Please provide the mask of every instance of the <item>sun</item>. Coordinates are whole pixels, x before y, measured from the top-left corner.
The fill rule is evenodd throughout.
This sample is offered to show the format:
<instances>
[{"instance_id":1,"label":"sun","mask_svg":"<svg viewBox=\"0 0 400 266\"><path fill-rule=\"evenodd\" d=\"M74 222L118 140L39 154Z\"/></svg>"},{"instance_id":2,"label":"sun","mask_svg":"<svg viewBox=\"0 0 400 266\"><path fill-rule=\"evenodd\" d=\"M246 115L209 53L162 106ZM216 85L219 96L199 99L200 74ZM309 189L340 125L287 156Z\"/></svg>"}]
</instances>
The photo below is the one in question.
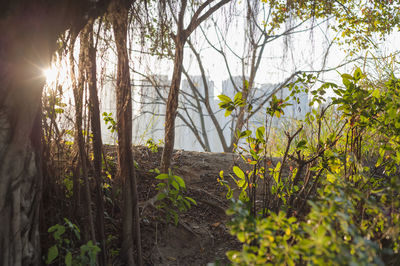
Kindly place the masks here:
<instances>
[{"instance_id":1,"label":"sun","mask_svg":"<svg viewBox=\"0 0 400 266\"><path fill-rule=\"evenodd\" d=\"M58 73L57 69L53 68L48 68L43 70L43 75L44 75L46 79L46 83L49 84L50 84L56 81L59 73Z\"/></svg>"}]
</instances>

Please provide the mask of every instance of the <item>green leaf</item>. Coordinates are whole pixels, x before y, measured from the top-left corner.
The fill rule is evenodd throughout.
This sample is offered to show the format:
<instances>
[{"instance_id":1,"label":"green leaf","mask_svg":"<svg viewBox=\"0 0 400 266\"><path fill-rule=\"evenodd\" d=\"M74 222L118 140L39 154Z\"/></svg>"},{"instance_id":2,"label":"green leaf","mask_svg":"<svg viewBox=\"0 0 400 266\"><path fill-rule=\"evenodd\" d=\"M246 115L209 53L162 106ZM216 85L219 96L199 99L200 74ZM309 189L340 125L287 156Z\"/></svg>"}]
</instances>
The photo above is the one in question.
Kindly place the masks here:
<instances>
[{"instance_id":1,"label":"green leaf","mask_svg":"<svg viewBox=\"0 0 400 266\"><path fill-rule=\"evenodd\" d=\"M245 240L245 233L243 232L239 232L238 234L237 232L237 237L239 241L243 243Z\"/></svg>"},{"instance_id":2,"label":"green leaf","mask_svg":"<svg viewBox=\"0 0 400 266\"><path fill-rule=\"evenodd\" d=\"M349 87L351 83L349 80L350 79L344 78L342 80L343 84L347 87Z\"/></svg>"},{"instance_id":3,"label":"green leaf","mask_svg":"<svg viewBox=\"0 0 400 266\"><path fill-rule=\"evenodd\" d=\"M362 72L360 68L357 68L354 73L354 79L356 80L360 80L362 76Z\"/></svg>"},{"instance_id":4,"label":"green leaf","mask_svg":"<svg viewBox=\"0 0 400 266\"><path fill-rule=\"evenodd\" d=\"M354 79L353 76L352 76L349 74L343 74L340 76L344 79L353 80Z\"/></svg>"},{"instance_id":5,"label":"green leaf","mask_svg":"<svg viewBox=\"0 0 400 266\"><path fill-rule=\"evenodd\" d=\"M230 189L229 189L226 195L227 200L228 199L231 199L233 195L233 191Z\"/></svg>"},{"instance_id":6,"label":"green leaf","mask_svg":"<svg viewBox=\"0 0 400 266\"><path fill-rule=\"evenodd\" d=\"M55 245L51 247L50 247L48 251L46 263L47 265L53 262L58 256L58 249L56 245Z\"/></svg>"},{"instance_id":7,"label":"green leaf","mask_svg":"<svg viewBox=\"0 0 400 266\"><path fill-rule=\"evenodd\" d=\"M171 183L171 184L175 189L179 191L179 185L174 179Z\"/></svg>"},{"instance_id":8,"label":"green leaf","mask_svg":"<svg viewBox=\"0 0 400 266\"><path fill-rule=\"evenodd\" d=\"M245 202L249 200L247 193L245 190L242 190L239 196L239 200L242 200L240 201Z\"/></svg>"},{"instance_id":9,"label":"green leaf","mask_svg":"<svg viewBox=\"0 0 400 266\"><path fill-rule=\"evenodd\" d=\"M246 130L244 131L239 134L239 138L242 138L250 136L252 132L250 131L252 130Z\"/></svg>"},{"instance_id":10,"label":"green leaf","mask_svg":"<svg viewBox=\"0 0 400 266\"><path fill-rule=\"evenodd\" d=\"M179 218L177 213L176 212L172 212L174 220L175 227L176 225L177 227L178 223Z\"/></svg>"},{"instance_id":11,"label":"green leaf","mask_svg":"<svg viewBox=\"0 0 400 266\"><path fill-rule=\"evenodd\" d=\"M64 234L66 229L65 230L65 226L57 224L53 226L48 229L49 234L50 233L54 232L53 235L54 239L56 240L60 240L62 235Z\"/></svg>"},{"instance_id":12,"label":"green leaf","mask_svg":"<svg viewBox=\"0 0 400 266\"><path fill-rule=\"evenodd\" d=\"M69 250L65 257L65 265L67 266L71 266L72 264L72 254Z\"/></svg>"},{"instance_id":13,"label":"green leaf","mask_svg":"<svg viewBox=\"0 0 400 266\"><path fill-rule=\"evenodd\" d=\"M164 197L165 199L167 195L165 194L167 193L159 193L157 196L157 200L160 201L164 199Z\"/></svg>"},{"instance_id":14,"label":"green leaf","mask_svg":"<svg viewBox=\"0 0 400 266\"><path fill-rule=\"evenodd\" d=\"M231 98L223 94L219 95L218 94L218 98L223 102L226 103L231 102Z\"/></svg>"},{"instance_id":15,"label":"green leaf","mask_svg":"<svg viewBox=\"0 0 400 266\"><path fill-rule=\"evenodd\" d=\"M166 186L166 183L160 182L162 183L157 184L157 185L156 189L160 190Z\"/></svg>"},{"instance_id":16,"label":"green leaf","mask_svg":"<svg viewBox=\"0 0 400 266\"><path fill-rule=\"evenodd\" d=\"M242 94L243 93L239 92L235 94L234 99L234 103L237 105L241 103L242 101Z\"/></svg>"},{"instance_id":17,"label":"green leaf","mask_svg":"<svg viewBox=\"0 0 400 266\"><path fill-rule=\"evenodd\" d=\"M258 128L257 128L256 132L256 136L258 140L262 141L264 140L264 136L265 128L266 127L262 126Z\"/></svg>"},{"instance_id":18,"label":"green leaf","mask_svg":"<svg viewBox=\"0 0 400 266\"><path fill-rule=\"evenodd\" d=\"M184 180L180 177L178 176L174 176L175 180L176 180L180 187L185 188L186 188Z\"/></svg>"},{"instance_id":19,"label":"green leaf","mask_svg":"<svg viewBox=\"0 0 400 266\"><path fill-rule=\"evenodd\" d=\"M240 257L240 252L232 250L227 252L226 251L226 256L227 256L229 260L235 263L240 263L241 261L240 259L241 255Z\"/></svg>"},{"instance_id":20,"label":"green leaf","mask_svg":"<svg viewBox=\"0 0 400 266\"><path fill-rule=\"evenodd\" d=\"M155 177L157 179L163 180L168 178L168 174L164 174L166 173L162 174L161 174Z\"/></svg>"},{"instance_id":21,"label":"green leaf","mask_svg":"<svg viewBox=\"0 0 400 266\"><path fill-rule=\"evenodd\" d=\"M233 170L236 175L237 176L242 179L246 178L245 177L245 176L244 172L237 166L235 166L234 165Z\"/></svg>"},{"instance_id":22,"label":"green leaf","mask_svg":"<svg viewBox=\"0 0 400 266\"><path fill-rule=\"evenodd\" d=\"M302 139L304 140L299 141L297 145L297 149L304 149L306 146L306 142L307 144L306 140Z\"/></svg>"},{"instance_id":23,"label":"green leaf","mask_svg":"<svg viewBox=\"0 0 400 266\"><path fill-rule=\"evenodd\" d=\"M375 98L379 98L380 96L380 91L378 88L374 90L371 95Z\"/></svg>"},{"instance_id":24,"label":"green leaf","mask_svg":"<svg viewBox=\"0 0 400 266\"><path fill-rule=\"evenodd\" d=\"M237 184L239 188L240 187L241 188L245 185L246 181L245 179L240 179L242 180L239 180Z\"/></svg>"},{"instance_id":25,"label":"green leaf","mask_svg":"<svg viewBox=\"0 0 400 266\"><path fill-rule=\"evenodd\" d=\"M190 197L186 197L184 198L190 201L195 205L197 206L197 202L192 198Z\"/></svg>"}]
</instances>

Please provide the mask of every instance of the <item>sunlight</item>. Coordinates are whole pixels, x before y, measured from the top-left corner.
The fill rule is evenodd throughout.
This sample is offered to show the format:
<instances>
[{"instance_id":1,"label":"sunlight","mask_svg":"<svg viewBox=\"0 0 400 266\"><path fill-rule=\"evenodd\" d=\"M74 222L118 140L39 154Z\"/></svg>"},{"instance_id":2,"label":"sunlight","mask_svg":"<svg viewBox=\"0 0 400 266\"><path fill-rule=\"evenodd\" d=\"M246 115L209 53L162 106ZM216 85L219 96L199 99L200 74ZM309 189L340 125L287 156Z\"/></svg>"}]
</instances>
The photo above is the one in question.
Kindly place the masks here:
<instances>
[{"instance_id":1,"label":"sunlight","mask_svg":"<svg viewBox=\"0 0 400 266\"><path fill-rule=\"evenodd\" d=\"M56 69L52 68L48 68L43 70L43 74L46 78L46 83L48 84L52 83L56 81L58 76L58 71Z\"/></svg>"}]
</instances>

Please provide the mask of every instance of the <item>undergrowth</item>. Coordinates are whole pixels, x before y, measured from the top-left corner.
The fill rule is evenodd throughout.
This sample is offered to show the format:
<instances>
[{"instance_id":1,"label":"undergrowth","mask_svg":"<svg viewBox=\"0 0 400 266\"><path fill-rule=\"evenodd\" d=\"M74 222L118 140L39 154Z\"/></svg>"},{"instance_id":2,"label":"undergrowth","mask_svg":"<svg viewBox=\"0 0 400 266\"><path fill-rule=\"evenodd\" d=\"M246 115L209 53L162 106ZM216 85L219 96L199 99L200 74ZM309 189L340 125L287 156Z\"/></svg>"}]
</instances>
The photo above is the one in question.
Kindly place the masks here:
<instances>
[{"instance_id":1,"label":"undergrowth","mask_svg":"<svg viewBox=\"0 0 400 266\"><path fill-rule=\"evenodd\" d=\"M234 265L368 265L399 264L400 222L400 184L398 166L400 162L400 122L398 113L400 109L400 80L392 75L380 87L372 86L360 69L356 69L352 75L346 74L341 75L343 83L341 87L333 83L324 83L319 89L311 91L313 97L310 106L318 103L320 107L312 110L296 128L284 131L285 144L280 149L270 150L271 120L282 115L290 97L280 100L275 96L266 111L265 126L237 133L247 144L236 149L253 170L245 172L236 166L232 169L235 175L228 177L220 172L219 183L228 189L227 198L232 198L233 190L239 190L240 194L227 213L232 216L230 230L242 244L242 249L229 251L226 255ZM310 91L302 85L316 82L315 76L307 75L288 86L294 98L299 90ZM223 99L227 102L222 107L229 107L229 112L238 106L239 100ZM323 96L331 88L336 95L328 104ZM273 165L272 152L282 155L280 161ZM226 178L232 178L236 185L231 187ZM242 154L250 154L250 158Z\"/></svg>"}]
</instances>

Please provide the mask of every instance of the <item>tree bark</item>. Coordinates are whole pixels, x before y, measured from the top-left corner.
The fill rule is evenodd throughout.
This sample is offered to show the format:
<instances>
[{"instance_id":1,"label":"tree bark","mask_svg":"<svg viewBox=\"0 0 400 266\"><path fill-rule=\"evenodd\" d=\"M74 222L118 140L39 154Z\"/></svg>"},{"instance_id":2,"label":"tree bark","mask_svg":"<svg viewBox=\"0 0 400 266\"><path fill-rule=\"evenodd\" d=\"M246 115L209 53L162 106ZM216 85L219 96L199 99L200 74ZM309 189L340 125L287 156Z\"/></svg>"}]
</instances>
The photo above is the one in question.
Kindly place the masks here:
<instances>
[{"instance_id":1,"label":"tree bark","mask_svg":"<svg viewBox=\"0 0 400 266\"><path fill-rule=\"evenodd\" d=\"M184 18L187 4L187 0L182 0L181 3L180 11L177 17L173 14L174 19L177 24L177 30L176 34L172 36L175 44L174 67L169 95L168 98L166 110L165 131L165 136L164 147L162 155L160 168L163 173L167 173L170 166L174 145L175 133L175 119L177 114L180 85L182 73L182 66L184 50L184 46L187 39L191 34L202 22L213 14L218 9L229 2L231 0L220 0L215 5L211 6L214 0L209 0L200 5L193 15L187 27L184 27ZM210 8L203 13L203 12L208 6ZM171 11L174 13L171 6L170 4Z\"/></svg>"},{"instance_id":2,"label":"tree bark","mask_svg":"<svg viewBox=\"0 0 400 266\"><path fill-rule=\"evenodd\" d=\"M173 74L166 108L165 131L165 136L164 147L161 160L161 171L164 173L168 173L168 169L170 168L171 157L173 152L175 135L175 120L177 112L178 106L179 93L181 80L184 45L184 41L181 40L181 35L176 36L175 47L174 67Z\"/></svg>"},{"instance_id":3,"label":"tree bark","mask_svg":"<svg viewBox=\"0 0 400 266\"><path fill-rule=\"evenodd\" d=\"M1 1L0 7L0 154L0 265L6 266L33 265L41 265L38 223L42 184L41 155L41 95L45 80L42 71L49 66L51 56L56 47L56 40L59 35L74 24L78 28L90 17L96 16L104 11L104 7L108 4L108 0L92 1L69 1L65 0L55 1L42 1L21 0L17 1Z\"/></svg>"},{"instance_id":4,"label":"tree bark","mask_svg":"<svg viewBox=\"0 0 400 266\"><path fill-rule=\"evenodd\" d=\"M111 17L118 57L117 68L116 95L117 99L117 124L118 142L119 180L123 188L123 216L122 245L121 254L127 265L134 265L133 250L134 252L133 242L133 238L136 246L137 260L137 265L143 265L142 258L139 213L136 174L133 161L133 156L131 147L132 133L132 109L131 88L129 66L129 61L127 49L127 35L128 13L127 7L122 4L122 0L111 3L110 7Z\"/></svg>"},{"instance_id":5,"label":"tree bark","mask_svg":"<svg viewBox=\"0 0 400 266\"><path fill-rule=\"evenodd\" d=\"M57 35L41 30L46 28L46 22L37 18L44 14L42 10L34 9L28 15L22 10L17 9L5 17L0 17L0 83L0 202L0 265L40 265L40 247L38 226L39 208L41 197L42 180L41 163L41 112L40 108L42 88L45 82L41 68L49 64L51 55L52 43Z\"/></svg>"},{"instance_id":6,"label":"tree bark","mask_svg":"<svg viewBox=\"0 0 400 266\"><path fill-rule=\"evenodd\" d=\"M94 172L96 183L96 200L97 213L96 217L97 223L97 234L101 249L100 257L99 261L100 265L106 265L106 249L104 225L104 206L103 195L102 164L102 142L101 133L100 112L97 85L96 49L94 46L93 35L93 20L90 20L87 26L90 28L88 42L88 55L86 68L88 80L89 98L89 109L92 133L93 135L93 160Z\"/></svg>"},{"instance_id":7,"label":"tree bark","mask_svg":"<svg viewBox=\"0 0 400 266\"><path fill-rule=\"evenodd\" d=\"M73 164L73 195L72 199L73 209L73 216L78 217L82 216L81 215L80 201L80 193L81 195L80 189L81 185L80 185L79 162L78 165ZM73 52L69 54L70 74L70 78L72 83L72 87L74 91L77 86L79 86L75 83L77 82L75 72L75 65L74 54ZM74 51L75 43L75 42L77 38L77 34L78 33L73 30L71 30L70 37L70 43L69 47L70 51ZM76 146L77 142L75 142Z\"/></svg>"},{"instance_id":8,"label":"tree bark","mask_svg":"<svg viewBox=\"0 0 400 266\"><path fill-rule=\"evenodd\" d=\"M84 191L86 200L84 205L85 209L85 222L86 234L90 231L90 239L95 243L96 243L93 217L91 205L91 196L88 177L87 155L85 149L85 142L82 130L83 113L83 95L85 79L85 65L88 47L88 27L85 27L80 35L80 48L78 70L78 81L73 88L73 92L75 101L75 145L77 146L79 154L79 167L82 171L82 174L85 186L85 191ZM81 175L80 170L77 174Z\"/></svg>"}]
</instances>

